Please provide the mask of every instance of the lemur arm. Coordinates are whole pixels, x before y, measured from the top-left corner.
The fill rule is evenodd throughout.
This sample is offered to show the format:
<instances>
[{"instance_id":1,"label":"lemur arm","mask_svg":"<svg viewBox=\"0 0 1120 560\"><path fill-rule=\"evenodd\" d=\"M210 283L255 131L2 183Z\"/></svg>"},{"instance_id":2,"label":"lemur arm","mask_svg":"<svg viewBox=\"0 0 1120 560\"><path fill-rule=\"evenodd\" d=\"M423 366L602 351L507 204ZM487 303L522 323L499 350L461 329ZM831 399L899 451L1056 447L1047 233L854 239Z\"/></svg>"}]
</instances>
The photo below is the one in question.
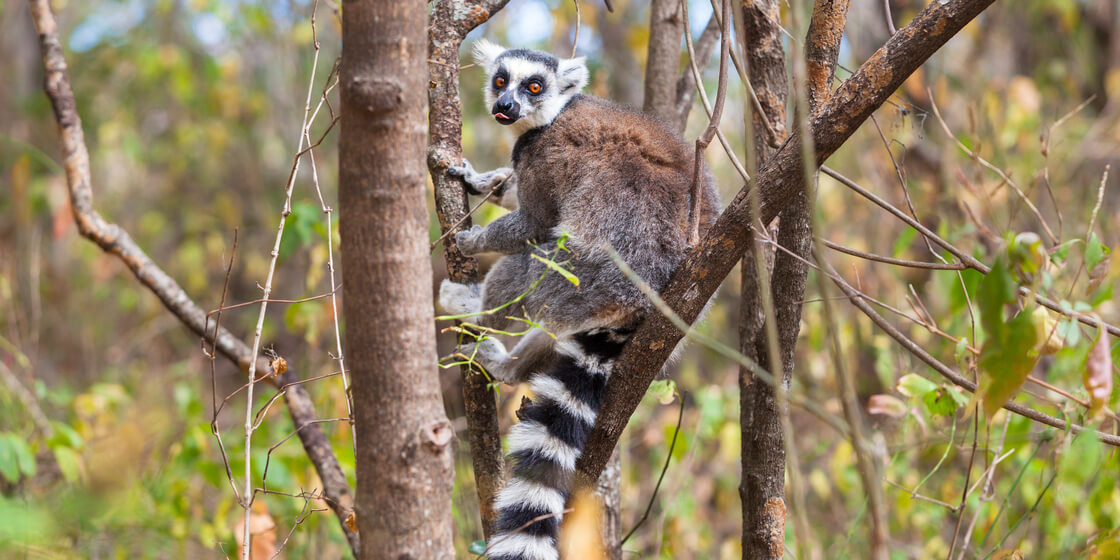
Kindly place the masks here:
<instances>
[{"instance_id":1,"label":"lemur arm","mask_svg":"<svg viewBox=\"0 0 1120 560\"><path fill-rule=\"evenodd\" d=\"M469 161L464 158L462 166L449 168L449 174L462 177L466 186L466 190L469 194L478 196L492 193L490 201L512 211L518 209L517 186L517 178L514 169L505 167L482 173L475 171Z\"/></svg>"},{"instance_id":2,"label":"lemur arm","mask_svg":"<svg viewBox=\"0 0 1120 560\"><path fill-rule=\"evenodd\" d=\"M528 242L540 239L542 234L534 219L522 210L518 209L497 219L484 227L476 225L469 230L457 233L455 238L459 248L465 255L472 255L489 252L505 255L510 255L523 252L529 249Z\"/></svg>"}]
</instances>

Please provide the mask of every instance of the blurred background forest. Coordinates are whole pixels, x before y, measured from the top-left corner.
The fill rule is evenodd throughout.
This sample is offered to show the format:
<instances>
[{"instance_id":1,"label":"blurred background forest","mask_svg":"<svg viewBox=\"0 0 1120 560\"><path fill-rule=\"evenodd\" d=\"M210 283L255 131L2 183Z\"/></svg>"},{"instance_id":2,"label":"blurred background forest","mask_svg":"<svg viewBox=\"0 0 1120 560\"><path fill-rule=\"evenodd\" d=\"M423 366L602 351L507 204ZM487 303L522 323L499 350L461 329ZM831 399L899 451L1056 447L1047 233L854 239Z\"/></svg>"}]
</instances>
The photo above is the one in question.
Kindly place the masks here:
<instances>
[{"instance_id":1,"label":"blurred background forest","mask_svg":"<svg viewBox=\"0 0 1120 560\"><path fill-rule=\"evenodd\" d=\"M0 375L0 557L211 557L234 554L239 511L211 427L213 405L244 382L234 365L218 360L215 388L198 341L115 259L78 235L71 215L51 109L44 94L38 46L25 1L4 0L0 20ZM259 298L298 136L314 50L308 0L55 0L54 4L91 155L97 210L123 227L204 308L218 307L235 233L239 238L228 301ZM1004 239L1022 232L1039 233L1048 257L1040 288L1067 307L1120 322L1115 296L1120 266L1107 257L1120 232L1120 3L1107 0L1009 0L998 2L926 64L828 163L902 209L911 204L923 224L989 265L1007 251ZM842 300L834 301L840 345L881 458L894 558L946 557L960 523L961 557L980 558L1013 548L1030 558L1120 555L1120 464L1114 449L1001 411L990 423L962 412L965 399ZM683 423L649 521L623 547L635 558L730 559L740 557L738 364L694 343L672 376L685 402ZM828 251L825 256L850 283L926 324L883 312L930 353L970 371L980 273L898 267ZM828 558L861 557L867 548L865 500L850 443L816 415L795 404L791 412L811 536L787 528L787 540L810 538ZM647 2L616 0L613 15L598 2L582 2L578 54L588 56L592 93L640 107L649 23ZM879 255L923 261L937 260L917 232L823 175L817 210L818 238ZM1063 348L1035 364L1033 374L1070 396L1030 383L1018 400L1053 415L1115 433L1115 415L1089 413L1082 375L1098 330L1049 314ZM273 297L298 300L328 292L326 231L308 164L297 178ZM622 440L624 531L634 524L649 501L678 419L671 386L662 383L642 405ZM263 338L305 379L336 371L330 300L274 306ZM569 54L576 35L576 10L569 0L515 0L466 40L485 36L504 44ZM837 416L841 407L817 283L810 278L791 392ZM304 500L268 495L262 501L289 558L332 558L349 555L341 530L328 512L302 516ZM292 423L279 405L271 409L254 442L254 469L269 463L268 487L292 493L317 487L316 476L299 444L289 439ZM482 107L480 69L463 70L464 151L478 170L505 165L514 139ZM844 78L889 37L882 1L854 0L836 77ZM466 439L460 436L454 504L459 555L482 537ZM736 347L738 272L730 275L700 331ZM326 1L319 7L317 92L325 82L340 48L337 16ZM347 417L342 381L336 376L308 384L321 418ZM733 78L722 128L740 157L744 152L743 87ZM336 200L337 132L317 149L314 165L328 204ZM216 416L234 473L241 470L238 428L241 399ZM742 181L716 143L706 153L725 200L739 190ZM446 406L456 430L465 430L457 369L442 373ZM344 470L354 474L348 425L326 424ZM256 306L226 312L222 323L243 337L253 331ZM893 19L899 28L927 3L923 0L891 0ZM699 36L713 10L707 0L692 0L690 14L693 37ZM1011 187L966 149L1007 173L1035 206L1056 239ZM501 407L504 426L512 422L521 395L505 386ZM694 139L708 119L695 107L685 137ZM437 283L446 274L440 246L432 251ZM712 93L718 64L705 60L705 86ZM783 8L783 22L793 37L805 37ZM453 351L453 337L443 334L441 356ZM936 118L927 87L953 136ZM486 207L477 218L486 221L503 210ZM316 139L330 121L321 118L310 134ZM273 395L271 387L258 396L258 409ZM1120 364L1120 345L1113 345L1111 364ZM433 211L431 238L440 237Z\"/></svg>"}]
</instances>

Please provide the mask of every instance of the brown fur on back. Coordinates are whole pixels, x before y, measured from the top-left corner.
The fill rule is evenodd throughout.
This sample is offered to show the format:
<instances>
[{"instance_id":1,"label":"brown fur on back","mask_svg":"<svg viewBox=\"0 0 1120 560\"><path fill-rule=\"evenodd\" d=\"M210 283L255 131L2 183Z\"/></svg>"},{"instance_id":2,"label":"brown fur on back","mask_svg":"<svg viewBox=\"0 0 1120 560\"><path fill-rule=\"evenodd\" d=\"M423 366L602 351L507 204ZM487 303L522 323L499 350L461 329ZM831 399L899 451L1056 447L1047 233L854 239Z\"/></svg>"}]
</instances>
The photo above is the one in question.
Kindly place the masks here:
<instances>
[{"instance_id":1,"label":"brown fur on back","mask_svg":"<svg viewBox=\"0 0 1120 560\"><path fill-rule=\"evenodd\" d=\"M656 289L661 289L686 249L694 150L667 124L652 116L595 97L579 95L549 126L524 133L515 147L513 157L519 181L519 197L533 203L521 207L542 224L569 233L578 246L609 242L638 273ZM705 166L702 176L701 234L712 224L718 212L718 196Z\"/></svg>"}]
</instances>

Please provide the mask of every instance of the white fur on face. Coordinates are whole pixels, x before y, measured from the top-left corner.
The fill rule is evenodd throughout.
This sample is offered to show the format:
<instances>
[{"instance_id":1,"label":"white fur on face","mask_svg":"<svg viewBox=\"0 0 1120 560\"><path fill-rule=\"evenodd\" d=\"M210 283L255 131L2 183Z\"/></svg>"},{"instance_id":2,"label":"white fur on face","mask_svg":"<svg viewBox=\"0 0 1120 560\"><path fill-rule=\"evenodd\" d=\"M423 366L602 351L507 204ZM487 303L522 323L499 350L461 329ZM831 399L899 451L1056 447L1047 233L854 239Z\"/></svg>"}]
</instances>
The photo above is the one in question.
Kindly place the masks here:
<instances>
[{"instance_id":1,"label":"white fur on face","mask_svg":"<svg viewBox=\"0 0 1120 560\"><path fill-rule=\"evenodd\" d=\"M541 62L520 57L516 54L502 55L508 50L483 38L474 44L473 51L477 63L486 70L486 81L482 90L489 110L499 97L492 87L493 76L503 68L508 74L508 85L503 92L513 88L515 98L521 109L518 121L509 125L516 135L520 135L532 129L550 124L574 96L586 86L589 75L584 58L558 59L556 71ZM542 77L545 90L540 96L531 96L519 88L522 81L534 75Z\"/></svg>"}]
</instances>

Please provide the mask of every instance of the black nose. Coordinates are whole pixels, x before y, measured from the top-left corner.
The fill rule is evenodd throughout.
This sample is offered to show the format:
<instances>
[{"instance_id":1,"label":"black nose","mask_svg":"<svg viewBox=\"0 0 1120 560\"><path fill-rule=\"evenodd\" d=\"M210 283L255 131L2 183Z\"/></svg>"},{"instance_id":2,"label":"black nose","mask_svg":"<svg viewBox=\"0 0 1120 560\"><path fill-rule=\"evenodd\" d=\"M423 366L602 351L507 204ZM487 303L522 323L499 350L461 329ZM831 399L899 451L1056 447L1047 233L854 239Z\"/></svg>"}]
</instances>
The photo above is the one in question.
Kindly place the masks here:
<instances>
[{"instance_id":1,"label":"black nose","mask_svg":"<svg viewBox=\"0 0 1120 560\"><path fill-rule=\"evenodd\" d=\"M518 103L514 100L512 96L503 96L495 102L491 113L496 116L499 122L507 123L515 121L519 118L519 112L520 108Z\"/></svg>"}]
</instances>

